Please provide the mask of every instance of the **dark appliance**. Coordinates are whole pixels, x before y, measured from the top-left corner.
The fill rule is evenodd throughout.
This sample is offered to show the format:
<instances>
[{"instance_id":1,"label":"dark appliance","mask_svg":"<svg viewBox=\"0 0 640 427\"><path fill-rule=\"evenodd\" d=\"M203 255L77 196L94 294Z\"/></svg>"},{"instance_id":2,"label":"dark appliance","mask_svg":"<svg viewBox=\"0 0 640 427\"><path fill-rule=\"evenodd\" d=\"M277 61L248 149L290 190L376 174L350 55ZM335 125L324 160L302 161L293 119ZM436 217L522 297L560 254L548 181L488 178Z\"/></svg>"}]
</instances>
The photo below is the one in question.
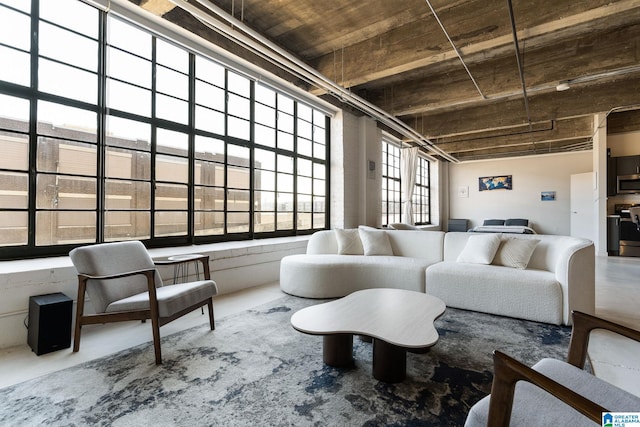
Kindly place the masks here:
<instances>
[{"instance_id":1,"label":"dark appliance","mask_svg":"<svg viewBox=\"0 0 640 427\"><path fill-rule=\"evenodd\" d=\"M632 175L619 175L617 178L617 194L631 194L640 193L640 174L636 174Z\"/></svg>"},{"instance_id":2,"label":"dark appliance","mask_svg":"<svg viewBox=\"0 0 640 427\"><path fill-rule=\"evenodd\" d=\"M38 356L43 354L70 347L71 341L72 311L73 300L61 292L43 295L33 296L29 297L29 305L28 344Z\"/></svg>"},{"instance_id":3,"label":"dark appliance","mask_svg":"<svg viewBox=\"0 0 640 427\"><path fill-rule=\"evenodd\" d=\"M616 215L620 215L619 231L620 245L619 255L623 256L640 257L640 230L637 224L632 221L630 214L629 208L638 206L634 204L615 204L615 211Z\"/></svg>"}]
</instances>

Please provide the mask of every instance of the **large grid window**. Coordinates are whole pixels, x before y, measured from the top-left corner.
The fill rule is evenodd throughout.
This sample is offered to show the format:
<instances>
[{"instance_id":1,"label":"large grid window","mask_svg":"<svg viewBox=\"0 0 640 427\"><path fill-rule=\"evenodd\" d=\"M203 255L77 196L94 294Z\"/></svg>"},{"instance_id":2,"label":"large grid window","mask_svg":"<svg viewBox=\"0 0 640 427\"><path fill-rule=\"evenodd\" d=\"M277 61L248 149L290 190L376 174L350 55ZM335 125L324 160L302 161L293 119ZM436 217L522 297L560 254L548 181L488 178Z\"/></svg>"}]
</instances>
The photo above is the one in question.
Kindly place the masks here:
<instances>
[{"instance_id":1,"label":"large grid window","mask_svg":"<svg viewBox=\"0 0 640 427\"><path fill-rule=\"evenodd\" d=\"M0 259L66 253L73 246L96 242L140 239L157 246L307 233L327 227L328 143L328 117L320 111L227 68L78 0L34 1L0 0L0 63L13 65L0 69L0 143L4 154L0 159ZM39 14L31 15L31 2Z\"/></svg>"},{"instance_id":2,"label":"large grid window","mask_svg":"<svg viewBox=\"0 0 640 427\"><path fill-rule=\"evenodd\" d=\"M430 211L430 165L429 161L422 157L418 157L416 169L416 179L412 202L414 224L431 224Z\"/></svg>"},{"instance_id":3,"label":"large grid window","mask_svg":"<svg viewBox=\"0 0 640 427\"><path fill-rule=\"evenodd\" d=\"M401 205L400 164L401 148L387 139L383 139L382 144L382 225L401 222Z\"/></svg>"}]
</instances>

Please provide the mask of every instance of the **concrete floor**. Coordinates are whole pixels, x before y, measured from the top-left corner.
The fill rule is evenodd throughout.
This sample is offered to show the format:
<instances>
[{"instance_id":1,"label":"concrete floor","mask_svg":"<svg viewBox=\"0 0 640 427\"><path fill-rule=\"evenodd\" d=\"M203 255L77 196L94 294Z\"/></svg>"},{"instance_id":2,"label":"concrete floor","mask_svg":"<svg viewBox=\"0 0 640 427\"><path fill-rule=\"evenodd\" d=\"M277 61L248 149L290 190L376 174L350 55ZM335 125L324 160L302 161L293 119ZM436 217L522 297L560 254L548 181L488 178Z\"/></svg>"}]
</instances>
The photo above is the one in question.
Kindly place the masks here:
<instances>
[{"instance_id":1,"label":"concrete floor","mask_svg":"<svg viewBox=\"0 0 640 427\"><path fill-rule=\"evenodd\" d=\"M80 351L74 354L70 349L39 356L35 355L27 345L0 350L0 388L24 381L113 353L151 340L150 325L138 322L127 322L119 324L84 326ZM636 329L640 328L640 258L606 257L596 257L596 314ZM640 396L640 344L597 330L592 336L589 351L590 358L596 375ZM283 295L276 283L216 297L215 314L217 320L278 298ZM207 318L197 310L161 328L161 334L166 335L207 322Z\"/></svg>"}]
</instances>

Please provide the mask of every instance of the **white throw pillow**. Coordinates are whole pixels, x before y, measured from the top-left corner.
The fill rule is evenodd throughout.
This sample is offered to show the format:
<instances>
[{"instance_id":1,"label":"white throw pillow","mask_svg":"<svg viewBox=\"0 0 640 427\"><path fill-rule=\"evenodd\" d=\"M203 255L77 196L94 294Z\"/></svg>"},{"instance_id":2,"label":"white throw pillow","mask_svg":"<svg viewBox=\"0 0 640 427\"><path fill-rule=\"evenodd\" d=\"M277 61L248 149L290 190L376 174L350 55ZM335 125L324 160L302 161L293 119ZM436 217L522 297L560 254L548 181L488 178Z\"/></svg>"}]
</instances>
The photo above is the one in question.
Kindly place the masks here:
<instances>
[{"instance_id":1,"label":"white throw pillow","mask_svg":"<svg viewBox=\"0 0 640 427\"><path fill-rule=\"evenodd\" d=\"M496 254L492 263L498 265L520 269L526 269L532 255L536 247L540 240L534 239L505 238L501 241L500 246Z\"/></svg>"},{"instance_id":2,"label":"white throw pillow","mask_svg":"<svg viewBox=\"0 0 640 427\"><path fill-rule=\"evenodd\" d=\"M358 229L335 229L335 233L338 246L338 254L345 255L363 255L364 252Z\"/></svg>"},{"instance_id":3,"label":"white throw pillow","mask_svg":"<svg viewBox=\"0 0 640 427\"><path fill-rule=\"evenodd\" d=\"M359 228L359 233L362 243L364 251L364 255L389 255L394 256L393 251L388 237L385 231L372 229Z\"/></svg>"},{"instance_id":4,"label":"white throw pillow","mask_svg":"<svg viewBox=\"0 0 640 427\"><path fill-rule=\"evenodd\" d=\"M470 236L463 250L459 255L456 262L461 262L479 264L491 264L492 261L499 247L501 239L501 234L482 234Z\"/></svg>"}]
</instances>

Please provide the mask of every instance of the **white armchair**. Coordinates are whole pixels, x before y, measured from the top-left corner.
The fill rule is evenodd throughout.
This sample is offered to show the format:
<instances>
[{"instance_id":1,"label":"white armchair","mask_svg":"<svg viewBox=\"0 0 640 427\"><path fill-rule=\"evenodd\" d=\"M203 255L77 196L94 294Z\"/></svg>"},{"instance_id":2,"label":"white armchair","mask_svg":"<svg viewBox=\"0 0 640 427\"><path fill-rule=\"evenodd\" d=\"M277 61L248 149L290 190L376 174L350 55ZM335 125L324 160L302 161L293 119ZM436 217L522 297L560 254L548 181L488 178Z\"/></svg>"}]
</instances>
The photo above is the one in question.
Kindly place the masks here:
<instances>
[{"instance_id":1,"label":"white armchair","mask_svg":"<svg viewBox=\"0 0 640 427\"><path fill-rule=\"evenodd\" d=\"M196 309L207 305L211 330L215 330L212 297L218 294L216 283L210 279L209 256L202 256L196 260L202 263L204 274L204 280L163 286L162 280L156 268L157 265L173 265L182 261L153 261L143 244L137 240L93 245L81 247L72 250L69 255L78 273L78 295L73 352L79 351L81 329L83 325L134 320L142 320L151 319L156 363L162 364L159 327L164 325ZM84 304L87 293L95 310L95 314L84 314Z\"/></svg>"},{"instance_id":2,"label":"white armchair","mask_svg":"<svg viewBox=\"0 0 640 427\"><path fill-rule=\"evenodd\" d=\"M529 427L554 425L563 426L600 426L604 412L637 412L640 408L640 398L596 377L583 369L585 364L590 332L595 329L605 329L640 342L640 332L584 313L573 312L573 327L567 362L553 359L543 359L531 368L500 352L494 352L494 377L490 396L485 397L472 407L465 422L465 427L493 427L524 426Z\"/></svg>"}]
</instances>

